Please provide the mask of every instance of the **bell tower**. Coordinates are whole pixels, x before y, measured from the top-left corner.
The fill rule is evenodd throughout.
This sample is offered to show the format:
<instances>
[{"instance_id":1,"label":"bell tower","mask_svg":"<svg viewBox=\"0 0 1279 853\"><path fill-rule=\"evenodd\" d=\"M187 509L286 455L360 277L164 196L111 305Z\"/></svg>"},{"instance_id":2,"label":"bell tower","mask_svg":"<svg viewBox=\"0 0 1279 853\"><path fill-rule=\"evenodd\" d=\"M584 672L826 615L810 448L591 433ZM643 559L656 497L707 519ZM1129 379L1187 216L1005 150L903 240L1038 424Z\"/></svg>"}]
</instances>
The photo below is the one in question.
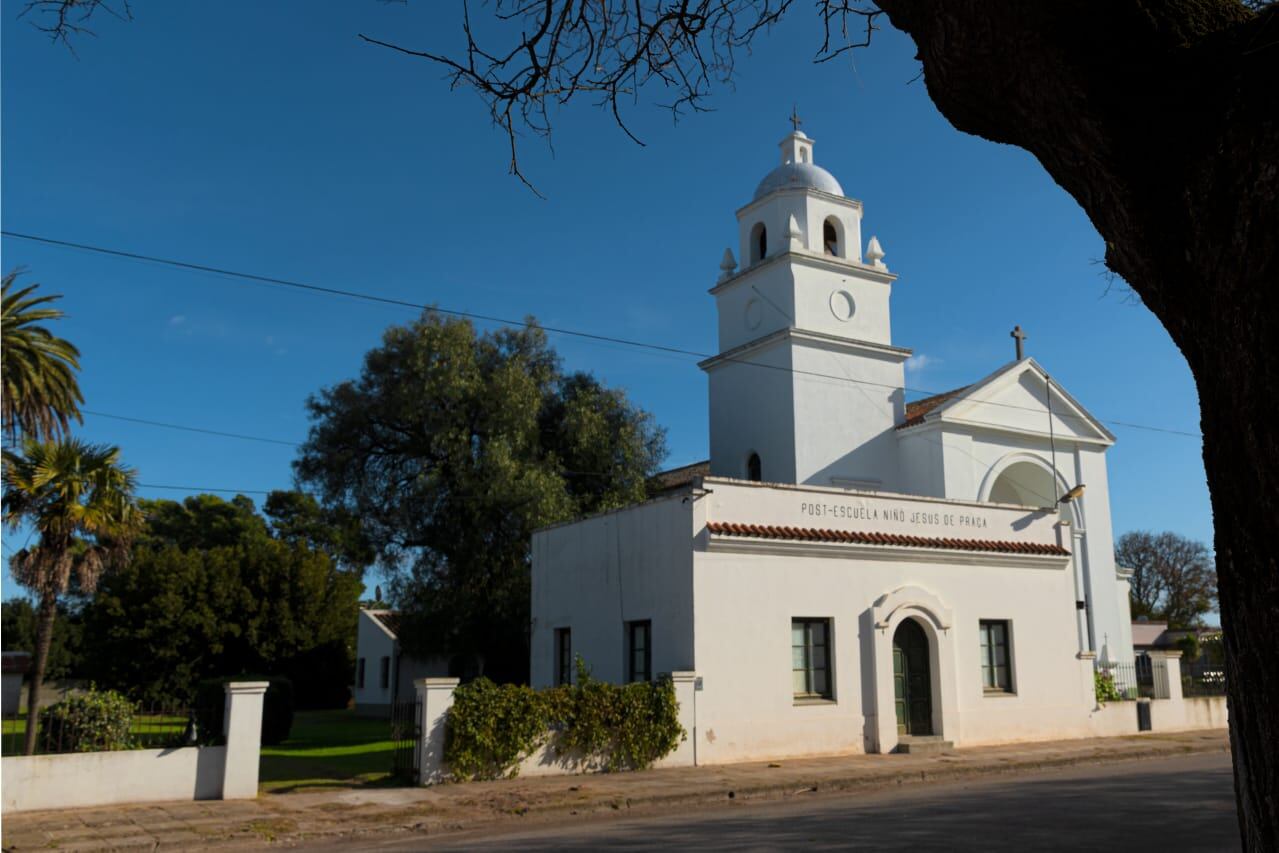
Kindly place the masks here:
<instances>
[{"instance_id":1,"label":"bell tower","mask_svg":"<svg viewBox=\"0 0 1279 853\"><path fill-rule=\"evenodd\" d=\"M716 475L773 482L893 490L898 484L898 456L894 428L904 417L904 363L911 352L891 344L889 301L895 276L888 271L878 239L871 237L863 253L861 241L863 205L845 195L836 178L813 162L814 141L800 130L794 116L795 129L780 142L781 164L762 178L750 203L738 210L740 269L730 249L724 253L719 280L710 291L718 304L719 354L700 363L709 379L711 472Z\"/></svg>"}]
</instances>

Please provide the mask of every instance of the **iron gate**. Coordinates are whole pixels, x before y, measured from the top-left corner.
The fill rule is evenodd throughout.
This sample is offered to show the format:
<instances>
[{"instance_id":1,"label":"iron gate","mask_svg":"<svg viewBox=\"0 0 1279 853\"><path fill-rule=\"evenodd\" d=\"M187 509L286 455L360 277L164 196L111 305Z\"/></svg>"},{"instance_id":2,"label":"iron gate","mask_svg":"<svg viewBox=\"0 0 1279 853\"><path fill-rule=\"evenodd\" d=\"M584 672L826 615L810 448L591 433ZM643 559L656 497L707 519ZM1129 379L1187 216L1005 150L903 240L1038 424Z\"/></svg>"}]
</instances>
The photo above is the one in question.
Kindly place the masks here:
<instances>
[{"instance_id":1,"label":"iron gate","mask_svg":"<svg viewBox=\"0 0 1279 853\"><path fill-rule=\"evenodd\" d=\"M415 699L394 702L391 706L392 773L396 778L415 785L420 781L419 750L418 745L421 735L422 706L419 700Z\"/></svg>"}]
</instances>

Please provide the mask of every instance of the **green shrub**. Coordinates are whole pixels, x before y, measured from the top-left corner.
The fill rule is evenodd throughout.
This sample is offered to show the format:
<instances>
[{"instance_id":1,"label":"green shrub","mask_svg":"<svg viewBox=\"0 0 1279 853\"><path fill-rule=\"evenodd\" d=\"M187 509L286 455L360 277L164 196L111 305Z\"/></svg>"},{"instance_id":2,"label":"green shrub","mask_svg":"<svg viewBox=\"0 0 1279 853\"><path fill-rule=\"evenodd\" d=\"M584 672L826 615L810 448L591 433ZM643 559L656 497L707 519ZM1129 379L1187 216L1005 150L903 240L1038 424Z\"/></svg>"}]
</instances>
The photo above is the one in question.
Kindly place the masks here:
<instances>
[{"instance_id":1,"label":"green shrub","mask_svg":"<svg viewBox=\"0 0 1279 853\"><path fill-rule=\"evenodd\" d=\"M39 714L41 752L81 752L125 750L133 747L131 732L133 717L133 705L124 695L113 691L99 691L92 687L86 694L73 696L42 709Z\"/></svg>"},{"instance_id":2,"label":"green shrub","mask_svg":"<svg viewBox=\"0 0 1279 853\"><path fill-rule=\"evenodd\" d=\"M445 758L454 777L462 779L487 779L517 775L519 762L548 742L560 756L572 756L612 771L645 768L672 752L687 735L679 722L674 687L670 679L619 685L594 680L579 662L577 684L536 691L526 686L497 685L482 677L457 688L448 717Z\"/></svg>"},{"instance_id":3,"label":"green shrub","mask_svg":"<svg viewBox=\"0 0 1279 853\"><path fill-rule=\"evenodd\" d=\"M1116 685L1112 673L1096 670L1094 674L1095 694L1098 705L1104 705L1107 701L1120 701L1123 697Z\"/></svg>"},{"instance_id":4,"label":"green shrub","mask_svg":"<svg viewBox=\"0 0 1279 853\"><path fill-rule=\"evenodd\" d=\"M482 677L456 688L447 723L446 759L453 773L460 778L496 778L505 774L523 758L545 742L548 731L548 709L540 694L529 687L520 685L498 685Z\"/></svg>"},{"instance_id":5,"label":"green shrub","mask_svg":"<svg viewBox=\"0 0 1279 853\"><path fill-rule=\"evenodd\" d=\"M200 681L196 687L195 710L199 738L202 743L222 743L225 712L225 685L231 682L254 681L268 681L268 686L264 699L261 736L263 745L277 745L288 738L294 718L293 684L288 678L253 675L239 675Z\"/></svg>"}]
</instances>

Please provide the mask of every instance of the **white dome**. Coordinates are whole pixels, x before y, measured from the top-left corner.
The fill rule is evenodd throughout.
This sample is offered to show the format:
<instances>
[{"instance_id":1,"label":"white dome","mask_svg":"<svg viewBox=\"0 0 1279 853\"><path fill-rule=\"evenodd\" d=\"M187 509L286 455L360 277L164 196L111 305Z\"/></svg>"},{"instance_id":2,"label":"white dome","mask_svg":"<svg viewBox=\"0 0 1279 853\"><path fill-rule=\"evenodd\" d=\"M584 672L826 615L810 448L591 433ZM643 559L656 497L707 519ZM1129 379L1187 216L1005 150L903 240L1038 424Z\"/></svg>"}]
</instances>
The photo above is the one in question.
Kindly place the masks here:
<instances>
[{"instance_id":1,"label":"white dome","mask_svg":"<svg viewBox=\"0 0 1279 853\"><path fill-rule=\"evenodd\" d=\"M834 176L824 169L811 163L802 163L790 162L779 166L766 175L756 189L752 200L758 200L774 191L791 188L810 188L839 196L844 196L842 188Z\"/></svg>"}]
</instances>

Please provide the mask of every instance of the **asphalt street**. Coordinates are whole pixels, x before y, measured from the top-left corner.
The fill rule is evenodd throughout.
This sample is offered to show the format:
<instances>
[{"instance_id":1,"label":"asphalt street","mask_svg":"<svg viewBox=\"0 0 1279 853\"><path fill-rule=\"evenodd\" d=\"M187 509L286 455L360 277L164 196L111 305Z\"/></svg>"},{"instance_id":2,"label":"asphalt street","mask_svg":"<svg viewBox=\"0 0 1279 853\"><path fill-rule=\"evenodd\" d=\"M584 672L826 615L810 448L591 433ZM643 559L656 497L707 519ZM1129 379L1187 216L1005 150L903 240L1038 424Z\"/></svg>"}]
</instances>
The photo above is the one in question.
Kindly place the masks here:
<instances>
[{"instance_id":1,"label":"asphalt street","mask_svg":"<svg viewBox=\"0 0 1279 853\"><path fill-rule=\"evenodd\" d=\"M1221 851L1240 850L1229 755L1219 754L1131 762L941 785L926 784L871 794L804 795L783 802L730 804L715 809L614 820L565 819L516 832L408 838L371 848L381 850L640 850L670 848L710 851L817 849L909 851L956 850L1009 851L1040 850Z\"/></svg>"}]
</instances>

